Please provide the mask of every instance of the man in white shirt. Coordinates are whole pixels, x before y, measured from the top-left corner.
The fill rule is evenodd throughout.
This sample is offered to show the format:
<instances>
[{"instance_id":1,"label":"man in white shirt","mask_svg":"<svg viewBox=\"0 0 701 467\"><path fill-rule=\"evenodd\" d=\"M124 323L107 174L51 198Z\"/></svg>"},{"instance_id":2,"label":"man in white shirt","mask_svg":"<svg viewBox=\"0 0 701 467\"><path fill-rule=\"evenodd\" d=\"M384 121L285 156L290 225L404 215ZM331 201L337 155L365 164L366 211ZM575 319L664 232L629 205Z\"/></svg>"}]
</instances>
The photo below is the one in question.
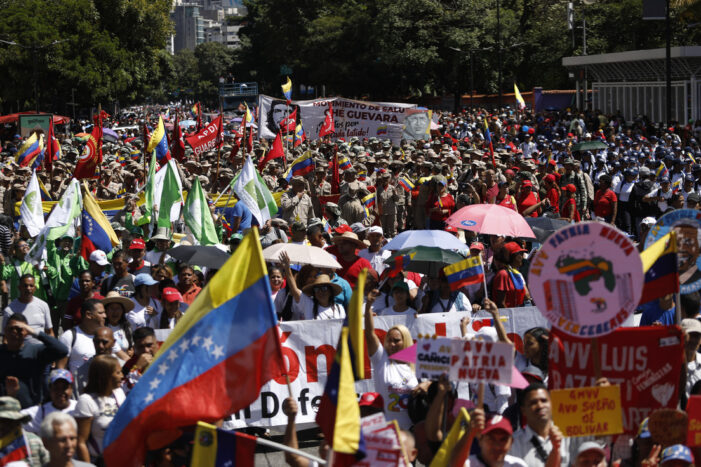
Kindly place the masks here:
<instances>
[{"instance_id":1,"label":"man in white shirt","mask_svg":"<svg viewBox=\"0 0 701 467\"><path fill-rule=\"evenodd\" d=\"M3 323L15 313L24 315L27 320L28 325L34 329L37 333L44 332L50 336L54 336L49 306L46 302L34 296L36 289L35 277L31 274L23 274L19 280L19 296L9 304L3 313Z\"/></svg>"},{"instance_id":2,"label":"man in white shirt","mask_svg":"<svg viewBox=\"0 0 701 467\"><path fill-rule=\"evenodd\" d=\"M99 300L93 299L88 299L81 306L82 319L80 324L76 327L70 329L62 334L59 339L69 350L68 356L57 363L58 368L69 369L75 377L79 368L88 360L95 355L95 347L93 340L96 330L104 325L106 314L104 306Z\"/></svg>"},{"instance_id":3,"label":"man in white shirt","mask_svg":"<svg viewBox=\"0 0 701 467\"><path fill-rule=\"evenodd\" d=\"M391 256L391 252L387 250L381 252L380 250L384 242L383 229L379 226L372 226L367 229L366 239L371 243L369 247L358 251L358 256L369 261L375 271L380 275L388 266L383 262Z\"/></svg>"},{"instance_id":4,"label":"man in white shirt","mask_svg":"<svg viewBox=\"0 0 701 467\"><path fill-rule=\"evenodd\" d=\"M685 391L688 398L695 383L701 380L701 358L698 352L699 345L701 342L701 322L694 318L687 318L682 320L681 327L685 334L685 350L687 365L687 371Z\"/></svg>"}]
</instances>

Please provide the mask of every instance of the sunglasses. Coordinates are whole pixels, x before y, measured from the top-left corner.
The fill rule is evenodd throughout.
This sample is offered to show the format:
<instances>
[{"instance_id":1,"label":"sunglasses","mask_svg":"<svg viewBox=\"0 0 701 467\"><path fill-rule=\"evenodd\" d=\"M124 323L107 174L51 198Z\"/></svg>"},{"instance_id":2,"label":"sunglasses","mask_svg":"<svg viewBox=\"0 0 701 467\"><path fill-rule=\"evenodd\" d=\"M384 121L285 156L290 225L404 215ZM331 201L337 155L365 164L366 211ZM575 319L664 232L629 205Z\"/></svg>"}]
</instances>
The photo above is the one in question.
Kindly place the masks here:
<instances>
[{"instance_id":1,"label":"sunglasses","mask_svg":"<svg viewBox=\"0 0 701 467\"><path fill-rule=\"evenodd\" d=\"M323 286L318 286L314 288L315 290L316 291L329 292L331 291L331 287L327 285L321 285Z\"/></svg>"}]
</instances>

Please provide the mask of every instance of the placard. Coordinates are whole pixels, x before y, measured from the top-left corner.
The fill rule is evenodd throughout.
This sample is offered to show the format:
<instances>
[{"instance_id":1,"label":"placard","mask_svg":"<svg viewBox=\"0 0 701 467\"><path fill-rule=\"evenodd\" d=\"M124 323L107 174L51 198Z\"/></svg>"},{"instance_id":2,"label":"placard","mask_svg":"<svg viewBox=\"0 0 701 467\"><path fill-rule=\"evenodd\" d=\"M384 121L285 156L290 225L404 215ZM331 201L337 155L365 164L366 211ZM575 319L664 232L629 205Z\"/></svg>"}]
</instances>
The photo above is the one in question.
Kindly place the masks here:
<instances>
[{"instance_id":1,"label":"placard","mask_svg":"<svg viewBox=\"0 0 701 467\"><path fill-rule=\"evenodd\" d=\"M556 390L550 391L553 421L566 437L598 436L618 434L623 432L620 386L601 386Z\"/></svg>"},{"instance_id":2,"label":"placard","mask_svg":"<svg viewBox=\"0 0 701 467\"><path fill-rule=\"evenodd\" d=\"M402 451L398 428L396 422L389 422L383 427L370 433L363 433L366 451L366 457L360 461L353 464L353 466L362 467L401 467L407 465Z\"/></svg>"},{"instance_id":3,"label":"placard","mask_svg":"<svg viewBox=\"0 0 701 467\"><path fill-rule=\"evenodd\" d=\"M492 383L510 385L512 380L513 358L513 346L506 343L496 342L496 343L477 340L453 340L453 352L449 374L451 381L463 381Z\"/></svg>"},{"instance_id":4,"label":"placard","mask_svg":"<svg viewBox=\"0 0 701 467\"><path fill-rule=\"evenodd\" d=\"M678 392L680 373L683 366L683 346L681 338L682 332L678 326L652 326L633 328L621 328L606 336L599 338L599 348L600 376L606 377L613 385L620 385L623 414L623 426L626 433L636 433L641 422L656 409L676 407L678 400ZM597 378L593 363L594 353L591 339L574 338L554 328L551 332L549 347L548 386L550 390L594 386Z\"/></svg>"},{"instance_id":5,"label":"placard","mask_svg":"<svg viewBox=\"0 0 701 467\"><path fill-rule=\"evenodd\" d=\"M635 246L626 234L608 224L600 222L584 222L566 226L553 233L538 251L530 264L529 277L529 289L539 309L553 326L572 336L581 337L596 337L611 333L631 315L638 304L642 293L644 278L641 259Z\"/></svg>"},{"instance_id":6,"label":"placard","mask_svg":"<svg viewBox=\"0 0 701 467\"><path fill-rule=\"evenodd\" d=\"M701 211L689 209L680 209L667 213L660 218L647 235L645 241L645 249L672 230L677 233L677 259L680 282L680 293L687 294L701 289L701 242L698 238L701 234Z\"/></svg>"},{"instance_id":7,"label":"placard","mask_svg":"<svg viewBox=\"0 0 701 467\"><path fill-rule=\"evenodd\" d=\"M19 122L20 136L23 138L29 136L35 128L40 127L47 135L52 119L52 114L20 114L18 122Z\"/></svg>"},{"instance_id":8,"label":"placard","mask_svg":"<svg viewBox=\"0 0 701 467\"><path fill-rule=\"evenodd\" d=\"M453 340L449 338L420 338L417 340L415 372L418 379L423 379L438 380L442 374L449 374L453 355Z\"/></svg>"}]
</instances>

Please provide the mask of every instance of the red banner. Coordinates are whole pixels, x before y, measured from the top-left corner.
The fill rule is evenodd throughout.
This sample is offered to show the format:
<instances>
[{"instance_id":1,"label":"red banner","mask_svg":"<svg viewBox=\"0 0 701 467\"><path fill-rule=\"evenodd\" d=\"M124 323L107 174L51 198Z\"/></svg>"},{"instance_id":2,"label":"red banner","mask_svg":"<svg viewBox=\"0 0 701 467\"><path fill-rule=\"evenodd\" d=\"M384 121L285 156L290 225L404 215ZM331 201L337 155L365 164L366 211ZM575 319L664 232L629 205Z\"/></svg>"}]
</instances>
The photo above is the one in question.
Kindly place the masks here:
<instances>
[{"instance_id":1,"label":"red banner","mask_svg":"<svg viewBox=\"0 0 701 467\"><path fill-rule=\"evenodd\" d=\"M202 153L216 148L218 143L221 145L224 139L222 121L222 117L218 116L203 129L194 135L190 137L185 138L187 142L193 149L195 155L199 157ZM221 137L217 138L218 129L221 133Z\"/></svg>"},{"instance_id":2,"label":"red banner","mask_svg":"<svg viewBox=\"0 0 701 467\"><path fill-rule=\"evenodd\" d=\"M608 378L611 384L620 384L623 413L623 425L626 433L636 433L640 423L657 408L676 408L678 401L678 388L681 369L683 365L683 351L682 330L677 326L651 326L635 328L621 328L598 339L601 376ZM595 340L574 338L552 329L549 351L548 385L550 389L576 388L594 386L596 380L592 346Z\"/></svg>"}]
</instances>

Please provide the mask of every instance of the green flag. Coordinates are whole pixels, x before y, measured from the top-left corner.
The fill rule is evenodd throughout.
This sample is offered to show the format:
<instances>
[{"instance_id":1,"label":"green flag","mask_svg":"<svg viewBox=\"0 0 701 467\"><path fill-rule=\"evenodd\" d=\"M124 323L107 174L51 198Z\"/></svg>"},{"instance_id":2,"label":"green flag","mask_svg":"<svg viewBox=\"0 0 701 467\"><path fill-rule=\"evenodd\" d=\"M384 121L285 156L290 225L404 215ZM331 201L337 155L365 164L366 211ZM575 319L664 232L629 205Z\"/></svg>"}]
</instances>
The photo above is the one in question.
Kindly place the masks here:
<instances>
[{"instance_id":1,"label":"green flag","mask_svg":"<svg viewBox=\"0 0 701 467\"><path fill-rule=\"evenodd\" d=\"M208 206L205 195L200 183L199 178L195 178L194 184L188 194L184 207L183 216L186 224L201 245L213 245L219 243L213 219Z\"/></svg>"},{"instance_id":2,"label":"green flag","mask_svg":"<svg viewBox=\"0 0 701 467\"><path fill-rule=\"evenodd\" d=\"M156 154L155 151L153 152L145 189L145 198L144 202L145 210L144 215L137 220L137 226L148 224L152 221L154 199L155 175L156 173Z\"/></svg>"},{"instance_id":3,"label":"green flag","mask_svg":"<svg viewBox=\"0 0 701 467\"><path fill-rule=\"evenodd\" d=\"M249 155L247 158L241 171L232 181L234 191L241 202L245 204L256 218L261 226L265 223L265 221L274 217L278 210L276 202L260 174L256 170L254 165Z\"/></svg>"},{"instance_id":4,"label":"green flag","mask_svg":"<svg viewBox=\"0 0 701 467\"><path fill-rule=\"evenodd\" d=\"M171 214L175 205L179 206L182 199L177 177L174 172L173 165L169 163L165 169L166 171L162 187L157 225L161 227L171 228L171 221L176 220L179 216L179 210L175 218L175 220Z\"/></svg>"}]
</instances>

